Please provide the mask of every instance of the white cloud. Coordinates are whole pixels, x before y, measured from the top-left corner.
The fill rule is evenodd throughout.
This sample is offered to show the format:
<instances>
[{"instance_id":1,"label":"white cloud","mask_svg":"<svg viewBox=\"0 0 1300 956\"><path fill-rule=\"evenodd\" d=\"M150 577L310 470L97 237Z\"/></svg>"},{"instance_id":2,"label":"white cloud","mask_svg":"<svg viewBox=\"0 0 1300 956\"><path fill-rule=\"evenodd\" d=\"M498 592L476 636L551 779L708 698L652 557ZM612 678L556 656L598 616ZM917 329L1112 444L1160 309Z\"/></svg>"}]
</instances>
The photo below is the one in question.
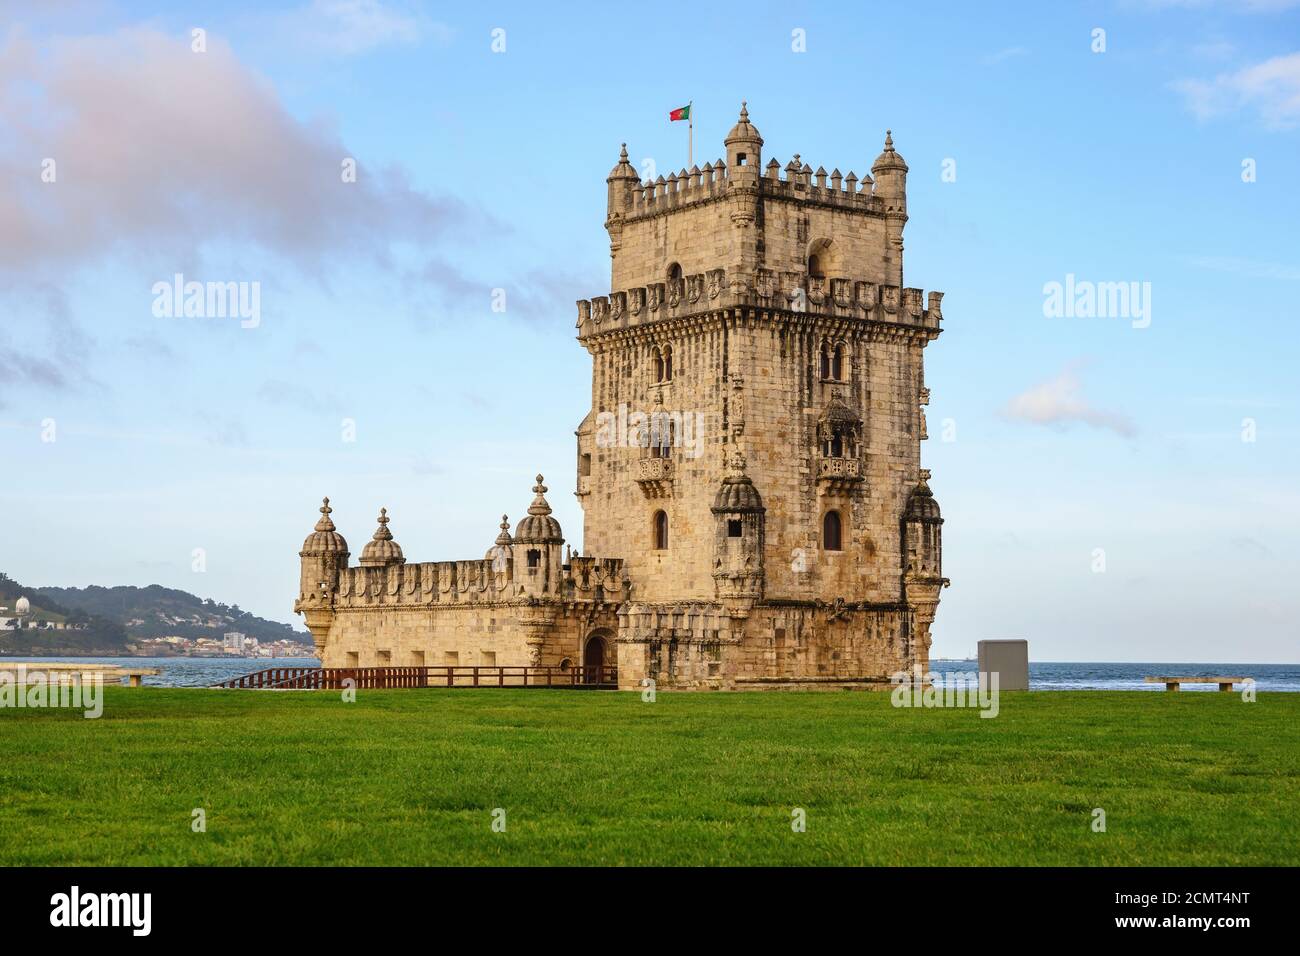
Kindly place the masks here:
<instances>
[{"instance_id":1,"label":"white cloud","mask_svg":"<svg viewBox=\"0 0 1300 956\"><path fill-rule=\"evenodd\" d=\"M383 46L416 44L427 37L445 43L450 37L450 30L446 25L432 21L421 12L410 12L372 0L314 0L309 4L289 12L281 18L281 27L298 43L323 52L346 56L362 54Z\"/></svg>"},{"instance_id":2,"label":"white cloud","mask_svg":"<svg viewBox=\"0 0 1300 956\"><path fill-rule=\"evenodd\" d=\"M66 268L98 260L115 252L184 268L185 260L211 242L250 243L312 271L341 256L386 262L392 243L432 244L473 218L458 200L433 198L412 188L401 169L371 167L347 148L327 122L303 122L288 112L271 83L245 66L222 39L209 34L206 53L192 53L188 37L172 37L152 29L134 28L111 34L57 38L38 48L17 30L0 45L0 223L0 270L23 276L36 268L66 277ZM359 163L357 182L343 182L342 162L351 157ZM57 182L41 182L43 158L56 160Z\"/></svg>"},{"instance_id":3,"label":"white cloud","mask_svg":"<svg viewBox=\"0 0 1300 956\"><path fill-rule=\"evenodd\" d=\"M1300 123L1300 51L1270 59L1234 72L1221 73L1211 80L1185 79L1174 82L1171 87L1183 95L1188 109L1201 121L1242 109L1254 109L1269 128L1288 129Z\"/></svg>"},{"instance_id":4,"label":"white cloud","mask_svg":"<svg viewBox=\"0 0 1300 956\"><path fill-rule=\"evenodd\" d=\"M1082 394L1082 384L1079 372L1082 363L1074 362L1069 364L1054 378L1036 385L1011 399L1002 410L1002 415L1008 419L1036 424L1066 426L1075 422L1113 431L1124 436L1132 436L1137 432L1130 419L1123 415L1094 407Z\"/></svg>"}]
</instances>

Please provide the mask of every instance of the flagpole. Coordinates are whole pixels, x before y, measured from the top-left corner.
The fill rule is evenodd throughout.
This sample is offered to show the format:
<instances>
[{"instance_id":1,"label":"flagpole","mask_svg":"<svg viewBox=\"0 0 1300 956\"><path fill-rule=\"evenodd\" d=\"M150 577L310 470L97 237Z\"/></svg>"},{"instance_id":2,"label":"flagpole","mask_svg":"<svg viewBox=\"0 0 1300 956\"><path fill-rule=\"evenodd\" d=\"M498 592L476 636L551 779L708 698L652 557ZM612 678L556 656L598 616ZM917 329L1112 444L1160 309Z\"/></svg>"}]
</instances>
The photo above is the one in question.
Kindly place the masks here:
<instances>
[{"instance_id":1,"label":"flagpole","mask_svg":"<svg viewBox=\"0 0 1300 956\"><path fill-rule=\"evenodd\" d=\"M693 101L688 101L688 171L694 166L693 161Z\"/></svg>"}]
</instances>

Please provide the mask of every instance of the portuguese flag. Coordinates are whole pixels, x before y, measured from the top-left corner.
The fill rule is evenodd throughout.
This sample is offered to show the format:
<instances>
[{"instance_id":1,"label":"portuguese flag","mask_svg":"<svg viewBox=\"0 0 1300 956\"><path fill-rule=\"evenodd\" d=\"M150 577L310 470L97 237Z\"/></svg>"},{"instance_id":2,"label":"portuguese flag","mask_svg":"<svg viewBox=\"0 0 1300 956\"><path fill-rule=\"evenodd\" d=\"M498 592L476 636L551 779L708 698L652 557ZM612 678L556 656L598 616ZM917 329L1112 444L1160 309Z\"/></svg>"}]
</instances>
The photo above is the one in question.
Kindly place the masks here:
<instances>
[{"instance_id":1,"label":"portuguese flag","mask_svg":"<svg viewBox=\"0 0 1300 956\"><path fill-rule=\"evenodd\" d=\"M672 110L670 113L670 121L690 120L691 106L687 106Z\"/></svg>"}]
</instances>

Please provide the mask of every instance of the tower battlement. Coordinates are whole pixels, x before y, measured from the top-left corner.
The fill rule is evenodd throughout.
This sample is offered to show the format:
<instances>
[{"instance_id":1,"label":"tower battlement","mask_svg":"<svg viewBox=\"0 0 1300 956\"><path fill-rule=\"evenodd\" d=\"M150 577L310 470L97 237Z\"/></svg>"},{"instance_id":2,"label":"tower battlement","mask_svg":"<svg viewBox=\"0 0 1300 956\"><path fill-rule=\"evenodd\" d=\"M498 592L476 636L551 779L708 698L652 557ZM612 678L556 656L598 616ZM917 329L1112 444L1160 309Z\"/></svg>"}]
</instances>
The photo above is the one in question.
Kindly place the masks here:
<instances>
[{"instance_id":1,"label":"tower battlement","mask_svg":"<svg viewBox=\"0 0 1300 956\"><path fill-rule=\"evenodd\" d=\"M863 177L812 167L797 155L783 167L774 159L762 166L762 139L742 104L739 120L725 139L726 158L642 182L629 160L625 145L608 177L606 228L610 236L611 289L629 289L666 283L724 268L734 293L754 292L759 272L806 273L811 279L847 278L902 288L902 235L906 220L906 163L893 146L892 133L887 130L883 150Z\"/></svg>"},{"instance_id":2,"label":"tower battlement","mask_svg":"<svg viewBox=\"0 0 1300 956\"><path fill-rule=\"evenodd\" d=\"M606 333L742 307L847 320L897 327L896 332L912 331L933 339L941 330L943 292L931 291L926 299L922 289L883 285L863 279L813 277L805 273L757 270L752 288L733 288L727 281L725 268L577 301L578 338L583 341Z\"/></svg>"}]
</instances>

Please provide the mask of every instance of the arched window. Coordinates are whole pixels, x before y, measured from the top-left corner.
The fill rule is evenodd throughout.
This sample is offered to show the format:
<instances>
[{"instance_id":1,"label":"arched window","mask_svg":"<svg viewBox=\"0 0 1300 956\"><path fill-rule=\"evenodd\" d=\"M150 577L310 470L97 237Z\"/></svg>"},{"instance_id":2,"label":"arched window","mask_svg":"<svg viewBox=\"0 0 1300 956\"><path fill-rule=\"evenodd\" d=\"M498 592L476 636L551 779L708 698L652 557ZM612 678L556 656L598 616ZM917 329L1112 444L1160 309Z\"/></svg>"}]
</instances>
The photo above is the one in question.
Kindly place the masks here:
<instances>
[{"instance_id":1,"label":"arched window","mask_svg":"<svg viewBox=\"0 0 1300 956\"><path fill-rule=\"evenodd\" d=\"M530 549L527 553L527 567L532 568L538 567L540 563L540 551L535 549Z\"/></svg>"},{"instance_id":2,"label":"arched window","mask_svg":"<svg viewBox=\"0 0 1300 956\"><path fill-rule=\"evenodd\" d=\"M668 546L668 517L664 511L660 510L655 513L653 522L654 548L657 550L667 550Z\"/></svg>"},{"instance_id":3,"label":"arched window","mask_svg":"<svg viewBox=\"0 0 1300 956\"><path fill-rule=\"evenodd\" d=\"M842 535L841 518L838 511L832 510L826 513L823 520L823 549L827 551L842 551Z\"/></svg>"},{"instance_id":4,"label":"arched window","mask_svg":"<svg viewBox=\"0 0 1300 956\"><path fill-rule=\"evenodd\" d=\"M834 349L830 377L837 381L843 381L843 370L844 348L843 343L836 345Z\"/></svg>"},{"instance_id":5,"label":"arched window","mask_svg":"<svg viewBox=\"0 0 1300 956\"><path fill-rule=\"evenodd\" d=\"M826 379L830 378L831 365L828 347L825 341L823 341L820 350L820 361L819 374L822 379Z\"/></svg>"},{"instance_id":6,"label":"arched window","mask_svg":"<svg viewBox=\"0 0 1300 956\"><path fill-rule=\"evenodd\" d=\"M829 450L829 457L836 458L844 458L844 444L842 436L839 432L836 432L831 440Z\"/></svg>"},{"instance_id":7,"label":"arched window","mask_svg":"<svg viewBox=\"0 0 1300 956\"><path fill-rule=\"evenodd\" d=\"M658 412L651 415L650 428L650 454L652 458L665 458L670 456L670 449L676 445L675 423L672 417L666 413Z\"/></svg>"},{"instance_id":8,"label":"arched window","mask_svg":"<svg viewBox=\"0 0 1300 956\"><path fill-rule=\"evenodd\" d=\"M683 276L683 270L679 263L673 263L668 270L667 277L669 282L676 282L681 280Z\"/></svg>"},{"instance_id":9,"label":"arched window","mask_svg":"<svg viewBox=\"0 0 1300 956\"><path fill-rule=\"evenodd\" d=\"M808 260L808 273L811 278L821 279L825 277L821 263L820 256L816 254L811 254Z\"/></svg>"},{"instance_id":10,"label":"arched window","mask_svg":"<svg viewBox=\"0 0 1300 956\"><path fill-rule=\"evenodd\" d=\"M662 381L671 381L673 376L673 358L671 344L663 347L662 359L663 363L663 372Z\"/></svg>"},{"instance_id":11,"label":"arched window","mask_svg":"<svg viewBox=\"0 0 1300 956\"><path fill-rule=\"evenodd\" d=\"M655 347L654 352L654 376L655 382L660 382L664 381L664 376L665 368L663 354L659 347Z\"/></svg>"}]
</instances>

